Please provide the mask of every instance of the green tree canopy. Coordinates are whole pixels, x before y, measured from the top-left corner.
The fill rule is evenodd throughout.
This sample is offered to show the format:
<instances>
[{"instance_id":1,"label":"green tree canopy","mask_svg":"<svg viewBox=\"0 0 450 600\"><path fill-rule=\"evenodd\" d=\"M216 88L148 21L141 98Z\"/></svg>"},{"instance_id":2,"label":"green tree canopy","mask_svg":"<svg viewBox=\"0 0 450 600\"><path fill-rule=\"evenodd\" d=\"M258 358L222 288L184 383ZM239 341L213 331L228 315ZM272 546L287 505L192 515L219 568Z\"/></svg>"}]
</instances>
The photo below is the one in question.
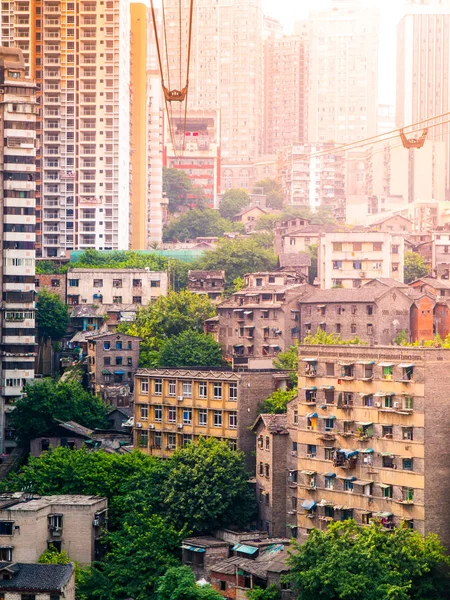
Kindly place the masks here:
<instances>
[{"instance_id":1,"label":"green tree canopy","mask_svg":"<svg viewBox=\"0 0 450 600\"><path fill-rule=\"evenodd\" d=\"M66 333L69 320L68 311L66 305L62 302L57 294L50 293L45 289L38 293L38 298L36 306L36 319L39 337L42 340L50 339L57 340L61 339Z\"/></svg>"},{"instance_id":2,"label":"green tree canopy","mask_svg":"<svg viewBox=\"0 0 450 600\"><path fill-rule=\"evenodd\" d=\"M189 211L170 221L163 230L163 238L165 242L178 241L184 242L189 239L208 236L221 237L225 232L236 231L243 231L243 225L240 223L234 223L220 216L218 211L211 209L196 209Z\"/></svg>"},{"instance_id":3,"label":"green tree canopy","mask_svg":"<svg viewBox=\"0 0 450 600\"><path fill-rule=\"evenodd\" d=\"M303 344L320 345L367 345L367 343L361 341L356 335L354 338L347 340L341 338L340 334L328 333L319 328L315 334L307 334L303 340Z\"/></svg>"},{"instance_id":4,"label":"green tree canopy","mask_svg":"<svg viewBox=\"0 0 450 600\"><path fill-rule=\"evenodd\" d=\"M222 347L216 342L212 336L194 331L185 331L175 336L170 337L164 344L159 355L157 367L217 367L222 366Z\"/></svg>"},{"instance_id":5,"label":"green tree canopy","mask_svg":"<svg viewBox=\"0 0 450 600\"><path fill-rule=\"evenodd\" d=\"M259 587L255 587L247 592L247 598L250 600L281 600L282 596L280 590L276 586L272 584L268 588L264 589Z\"/></svg>"},{"instance_id":6,"label":"green tree canopy","mask_svg":"<svg viewBox=\"0 0 450 600\"><path fill-rule=\"evenodd\" d=\"M267 242L264 236L261 238L255 235L249 238L230 240L220 240L216 248L202 255L196 263L196 268L208 270L224 270L226 275L227 289L230 290L233 286L233 282L238 278L243 278L244 274L262 271L270 271L275 269L277 264L277 258L272 249L267 247Z\"/></svg>"},{"instance_id":7,"label":"green tree canopy","mask_svg":"<svg viewBox=\"0 0 450 600\"><path fill-rule=\"evenodd\" d=\"M313 244L308 246L308 251L311 256L311 264L309 268L308 276L308 280L311 285L313 284L318 275L318 244Z\"/></svg>"},{"instance_id":8,"label":"green tree canopy","mask_svg":"<svg viewBox=\"0 0 450 600\"><path fill-rule=\"evenodd\" d=\"M361 527L351 520L331 523L326 531L313 529L304 545L294 543L293 551L289 560L291 585L298 600L310 600L315 597L324 600L442 600L447 597L450 584L448 573L449 559L436 535L430 534L424 539L418 532L405 528L398 528L392 531L385 531L378 525Z\"/></svg>"},{"instance_id":9,"label":"green tree canopy","mask_svg":"<svg viewBox=\"0 0 450 600\"><path fill-rule=\"evenodd\" d=\"M202 333L204 321L217 313L215 307L209 298L205 295L200 295L184 291L178 293L171 292L166 296L161 296L153 303L139 311L135 321L131 323L123 323L119 325L118 330L123 333L137 336L142 339L140 361L141 366L157 366L159 359L159 354L166 340L183 332L193 332Z\"/></svg>"},{"instance_id":10,"label":"green tree canopy","mask_svg":"<svg viewBox=\"0 0 450 600\"><path fill-rule=\"evenodd\" d=\"M409 251L405 252L404 267L404 279L405 283L409 283L417 279L425 277L429 275L429 270L422 256L415 252Z\"/></svg>"},{"instance_id":11,"label":"green tree canopy","mask_svg":"<svg viewBox=\"0 0 450 600\"><path fill-rule=\"evenodd\" d=\"M18 439L21 444L25 445L32 439L48 431L54 424L58 420L64 421L73 420L84 426L93 428L105 426L107 409L106 405L97 397L85 391L81 384L74 382L58 382L48 378L40 380L25 385L25 394L15 402L15 409L11 414L11 423L14 428Z\"/></svg>"},{"instance_id":12,"label":"green tree canopy","mask_svg":"<svg viewBox=\"0 0 450 600\"><path fill-rule=\"evenodd\" d=\"M297 387L289 390L277 390L272 393L267 399L262 402L259 408L259 413L264 414L270 413L275 414L282 414L287 412L287 405L290 401L296 397L298 392Z\"/></svg>"},{"instance_id":13,"label":"green tree canopy","mask_svg":"<svg viewBox=\"0 0 450 600\"><path fill-rule=\"evenodd\" d=\"M197 186L193 185L191 181L184 171L178 169L163 167L163 191L166 195L169 201L168 210L172 213L177 212L184 207L192 207L203 208L206 204L204 193L202 189Z\"/></svg>"},{"instance_id":14,"label":"green tree canopy","mask_svg":"<svg viewBox=\"0 0 450 600\"><path fill-rule=\"evenodd\" d=\"M230 449L227 443L218 441L214 438L200 438L198 444L189 444L175 453L171 460L171 470L163 486L163 497L168 517L180 528L184 526L196 533L203 533L231 525L244 526L251 520L255 512L255 502L253 493L248 484L248 475L244 469L244 455Z\"/></svg>"},{"instance_id":15,"label":"green tree canopy","mask_svg":"<svg viewBox=\"0 0 450 600\"><path fill-rule=\"evenodd\" d=\"M254 193L259 193L262 189L262 193L266 196L267 206L274 209L281 209L283 206L283 196L282 187L276 180L269 178L265 178L267 179L260 180L254 184Z\"/></svg>"},{"instance_id":16,"label":"green tree canopy","mask_svg":"<svg viewBox=\"0 0 450 600\"><path fill-rule=\"evenodd\" d=\"M67 264L63 264L59 266L55 264L55 262L51 260L37 260L36 263L35 270L36 274L62 274L67 272L69 265Z\"/></svg>"},{"instance_id":17,"label":"green tree canopy","mask_svg":"<svg viewBox=\"0 0 450 600\"><path fill-rule=\"evenodd\" d=\"M167 570L164 576L160 578L157 590L157 600L223 600L223 596L217 592L209 585L202 586L197 585L193 571L188 567L183 566L181 567L172 567Z\"/></svg>"},{"instance_id":18,"label":"green tree canopy","mask_svg":"<svg viewBox=\"0 0 450 600\"><path fill-rule=\"evenodd\" d=\"M56 547L51 543L48 548L42 553L38 560L38 563L43 564L69 564L72 562L68 554L64 551L58 551Z\"/></svg>"},{"instance_id":19,"label":"green tree canopy","mask_svg":"<svg viewBox=\"0 0 450 600\"><path fill-rule=\"evenodd\" d=\"M294 387L297 387L298 381L298 347L299 345L297 341L295 344L290 346L285 352L279 353L273 362L275 369L286 370L291 371L290 378L291 385Z\"/></svg>"},{"instance_id":20,"label":"green tree canopy","mask_svg":"<svg viewBox=\"0 0 450 600\"><path fill-rule=\"evenodd\" d=\"M93 249L87 249L70 265L79 268L97 268L126 269L147 268L153 271L162 271L167 269L168 265L168 259L158 253L154 253L135 251L100 251Z\"/></svg>"},{"instance_id":21,"label":"green tree canopy","mask_svg":"<svg viewBox=\"0 0 450 600\"><path fill-rule=\"evenodd\" d=\"M226 219L231 219L250 203L250 198L246 190L240 189L230 189L224 194L220 203L219 211L221 216Z\"/></svg>"}]
</instances>

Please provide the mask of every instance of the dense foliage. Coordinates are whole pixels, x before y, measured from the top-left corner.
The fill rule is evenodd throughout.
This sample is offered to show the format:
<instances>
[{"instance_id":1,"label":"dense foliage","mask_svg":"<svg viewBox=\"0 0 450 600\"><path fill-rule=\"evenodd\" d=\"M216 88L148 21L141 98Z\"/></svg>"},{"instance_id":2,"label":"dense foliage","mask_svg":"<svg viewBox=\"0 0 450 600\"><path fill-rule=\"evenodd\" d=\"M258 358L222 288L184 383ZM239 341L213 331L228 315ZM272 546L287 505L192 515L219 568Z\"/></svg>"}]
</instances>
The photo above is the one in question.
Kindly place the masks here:
<instances>
[{"instance_id":1,"label":"dense foliage","mask_svg":"<svg viewBox=\"0 0 450 600\"><path fill-rule=\"evenodd\" d=\"M164 576L160 578L157 590L157 600L223 600L223 596L217 592L209 585L200 586L196 582L194 573L189 567L172 567L167 570Z\"/></svg>"},{"instance_id":2,"label":"dense foliage","mask_svg":"<svg viewBox=\"0 0 450 600\"><path fill-rule=\"evenodd\" d=\"M366 345L366 342L362 342L356 335L354 338L347 340L341 338L340 334L328 333L319 328L315 334L307 334L303 340L303 344L320 345Z\"/></svg>"},{"instance_id":3,"label":"dense foliage","mask_svg":"<svg viewBox=\"0 0 450 600\"><path fill-rule=\"evenodd\" d=\"M236 279L241 278L246 274L261 271L270 271L275 269L277 264L277 258L274 253L272 247L272 237L255 235L249 238L230 240L220 240L216 248L204 254L196 263L195 268L209 270L221 270L225 271L227 286L228 290L233 287L233 283Z\"/></svg>"},{"instance_id":4,"label":"dense foliage","mask_svg":"<svg viewBox=\"0 0 450 600\"><path fill-rule=\"evenodd\" d=\"M379 526L361 527L351 520L330 524L326 531L313 529L304 545L295 543L293 552L289 560L291 585L298 600L310 600L315 597L324 600L442 600L447 597L450 586L448 571L450 561L436 535L430 534L424 539L418 532L405 528L399 528L388 532Z\"/></svg>"},{"instance_id":5,"label":"dense foliage","mask_svg":"<svg viewBox=\"0 0 450 600\"><path fill-rule=\"evenodd\" d=\"M312 244L308 246L308 251L311 257L311 264L309 268L308 275L308 282L312 285L317 277L318 275L318 244Z\"/></svg>"},{"instance_id":6,"label":"dense foliage","mask_svg":"<svg viewBox=\"0 0 450 600\"><path fill-rule=\"evenodd\" d=\"M36 260L35 269L36 274L63 274L67 272L69 265L65 264L57 266L55 262L51 260Z\"/></svg>"},{"instance_id":7,"label":"dense foliage","mask_svg":"<svg viewBox=\"0 0 450 600\"><path fill-rule=\"evenodd\" d=\"M222 366L222 348L214 339L211 335L200 333L193 331L184 331L178 335L170 337L164 344L159 354L157 367L217 367Z\"/></svg>"},{"instance_id":8,"label":"dense foliage","mask_svg":"<svg viewBox=\"0 0 450 600\"><path fill-rule=\"evenodd\" d=\"M263 193L266 197L266 203L268 208L279 209L283 208L283 194L281 185L275 180L270 178L266 178L255 183L253 189L254 193Z\"/></svg>"},{"instance_id":9,"label":"dense foliage","mask_svg":"<svg viewBox=\"0 0 450 600\"><path fill-rule=\"evenodd\" d=\"M281 592L277 589L275 585L271 585L265 589L259 587L255 587L247 592L247 598L250 600L282 600Z\"/></svg>"},{"instance_id":10,"label":"dense foliage","mask_svg":"<svg viewBox=\"0 0 450 600\"><path fill-rule=\"evenodd\" d=\"M250 204L250 198L247 192L242 189L230 189L224 194L220 203L219 211L221 216L226 219L231 219L247 206Z\"/></svg>"},{"instance_id":11,"label":"dense foliage","mask_svg":"<svg viewBox=\"0 0 450 600\"><path fill-rule=\"evenodd\" d=\"M429 269L425 263L424 258L419 254L415 252L409 251L405 252L404 265L404 282L409 283L423 277L429 276Z\"/></svg>"},{"instance_id":12,"label":"dense foliage","mask_svg":"<svg viewBox=\"0 0 450 600\"><path fill-rule=\"evenodd\" d=\"M298 342L296 342L295 345L290 346L285 352L279 353L273 362L275 369L286 370L291 371L290 376L290 381L292 386L296 388L298 381Z\"/></svg>"},{"instance_id":13,"label":"dense foliage","mask_svg":"<svg viewBox=\"0 0 450 600\"><path fill-rule=\"evenodd\" d=\"M211 318L216 314L216 310L210 299L205 295L198 295L185 291L179 293L171 292L166 296L161 296L153 303L139 311L134 322L120 324L118 328L120 332L136 336L142 339L140 347L140 366L148 367L158 365L160 354L165 342L171 337L185 332L193 332L202 333L205 319Z\"/></svg>"},{"instance_id":14,"label":"dense foliage","mask_svg":"<svg viewBox=\"0 0 450 600\"><path fill-rule=\"evenodd\" d=\"M78 268L97 268L126 269L147 268L152 271L161 271L166 270L168 266L168 262L167 258L156 253L145 253L137 251L115 251L107 252L91 249L87 249L80 255L78 259L70 265Z\"/></svg>"},{"instance_id":15,"label":"dense foliage","mask_svg":"<svg viewBox=\"0 0 450 600\"><path fill-rule=\"evenodd\" d=\"M195 207L200 208L206 206L206 199L203 191L199 186L195 186L184 172L178 169L163 167L163 190L169 202L168 206L169 212L173 213L181 210Z\"/></svg>"},{"instance_id":16,"label":"dense foliage","mask_svg":"<svg viewBox=\"0 0 450 600\"><path fill-rule=\"evenodd\" d=\"M104 561L81 573L77 594L80 600L121 600L132 597L136 600L157 600L156 588L169 568L179 566L181 540L188 535L202 533L212 534L215 528L227 527L233 524L242 526L253 516L255 504L244 466L242 454L232 451L226 443L213 439L201 439L198 446L191 444L177 451L172 458L165 461L137 452L122 455L82 450L55 449L29 461L20 474L12 475L0 485L3 490L31 490L41 495L62 494L82 494L107 496L109 505L109 532L106 537L106 556ZM217 600L208 588L203 595L191 596L200 600ZM172 585L174 579L168 576L163 585Z\"/></svg>"},{"instance_id":17,"label":"dense foliage","mask_svg":"<svg viewBox=\"0 0 450 600\"><path fill-rule=\"evenodd\" d=\"M197 238L206 236L221 237L226 232L243 232L245 227L240 223L234 223L229 220L222 217L218 211L209 208L191 210L170 221L165 227L163 231L163 242L183 242Z\"/></svg>"},{"instance_id":18,"label":"dense foliage","mask_svg":"<svg viewBox=\"0 0 450 600\"><path fill-rule=\"evenodd\" d=\"M81 384L74 382L57 382L51 379L41 379L26 385L24 396L16 400L15 409L10 416L11 424L14 428L18 439L21 444L25 445L32 439L47 432L58 420L64 421L73 420L84 426L92 428L106 426L106 419L107 407L99 398L85 391Z\"/></svg>"},{"instance_id":19,"label":"dense foliage","mask_svg":"<svg viewBox=\"0 0 450 600\"><path fill-rule=\"evenodd\" d=\"M56 547L51 543L48 548L42 553L38 560L38 563L43 564L70 564L71 560L68 554L64 551L58 551Z\"/></svg>"},{"instance_id":20,"label":"dense foliage","mask_svg":"<svg viewBox=\"0 0 450 600\"><path fill-rule=\"evenodd\" d=\"M331 224L335 222L333 215L331 210L322 207L313 212L309 208L305 207L285 206L281 212L277 213L271 213L264 215L257 220L255 224L255 230L262 230L273 231L276 223L300 217L308 220L313 224Z\"/></svg>"},{"instance_id":21,"label":"dense foliage","mask_svg":"<svg viewBox=\"0 0 450 600\"><path fill-rule=\"evenodd\" d=\"M272 393L264 402L262 402L259 408L259 413L264 414L268 413L277 414L282 414L287 412L287 405L290 401L296 397L298 392L297 387L289 390L277 390Z\"/></svg>"},{"instance_id":22,"label":"dense foliage","mask_svg":"<svg viewBox=\"0 0 450 600\"><path fill-rule=\"evenodd\" d=\"M60 299L58 295L49 292L44 289L39 293L36 305L36 320L38 331L38 335L41 340L48 340L46 339L58 340L62 338L66 333L69 320L69 315L66 305Z\"/></svg>"}]
</instances>

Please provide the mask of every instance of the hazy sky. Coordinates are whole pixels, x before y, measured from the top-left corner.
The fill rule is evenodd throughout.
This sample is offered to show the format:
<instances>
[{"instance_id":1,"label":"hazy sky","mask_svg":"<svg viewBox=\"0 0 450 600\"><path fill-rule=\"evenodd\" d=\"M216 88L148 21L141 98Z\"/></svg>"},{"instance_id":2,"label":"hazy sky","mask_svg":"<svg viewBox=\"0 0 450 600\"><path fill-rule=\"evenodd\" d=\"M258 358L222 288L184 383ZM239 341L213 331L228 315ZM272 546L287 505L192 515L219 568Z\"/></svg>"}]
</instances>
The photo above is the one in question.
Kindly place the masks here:
<instances>
[{"instance_id":1,"label":"hazy sky","mask_svg":"<svg viewBox=\"0 0 450 600\"><path fill-rule=\"evenodd\" d=\"M379 79L379 102L395 104L395 50L396 26L401 18L404 4L404 0L361 0L362 4L369 6L379 6L381 10L380 44L379 48L380 56ZM325 7L329 4L329 0L261 0L265 14L281 21L289 34L294 21L307 15L308 9Z\"/></svg>"}]
</instances>

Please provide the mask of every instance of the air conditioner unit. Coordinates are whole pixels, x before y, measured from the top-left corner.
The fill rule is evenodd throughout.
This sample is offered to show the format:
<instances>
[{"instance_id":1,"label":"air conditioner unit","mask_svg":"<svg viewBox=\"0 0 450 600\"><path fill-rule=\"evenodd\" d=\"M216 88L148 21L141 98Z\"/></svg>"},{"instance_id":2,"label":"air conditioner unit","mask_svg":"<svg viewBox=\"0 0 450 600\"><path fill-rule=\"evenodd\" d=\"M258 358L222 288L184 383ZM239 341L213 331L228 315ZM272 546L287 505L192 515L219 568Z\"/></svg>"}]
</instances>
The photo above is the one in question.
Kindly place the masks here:
<instances>
[{"instance_id":1,"label":"air conditioner unit","mask_svg":"<svg viewBox=\"0 0 450 600\"><path fill-rule=\"evenodd\" d=\"M306 458L313 458L313 455L311 454L306 454Z\"/></svg>"},{"instance_id":2,"label":"air conditioner unit","mask_svg":"<svg viewBox=\"0 0 450 600\"><path fill-rule=\"evenodd\" d=\"M136 423L136 428L142 428L142 423Z\"/></svg>"},{"instance_id":3,"label":"air conditioner unit","mask_svg":"<svg viewBox=\"0 0 450 600\"><path fill-rule=\"evenodd\" d=\"M93 522L93 526L95 527L99 527L100 523L99 519L94 519Z\"/></svg>"},{"instance_id":4,"label":"air conditioner unit","mask_svg":"<svg viewBox=\"0 0 450 600\"><path fill-rule=\"evenodd\" d=\"M400 403L398 402L394 402L393 404L394 408L398 408L400 407Z\"/></svg>"},{"instance_id":5,"label":"air conditioner unit","mask_svg":"<svg viewBox=\"0 0 450 600\"><path fill-rule=\"evenodd\" d=\"M177 423L177 428L179 429L183 429L183 424L179 423L178 425Z\"/></svg>"},{"instance_id":6,"label":"air conditioner unit","mask_svg":"<svg viewBox=\"0 0 450 600\"><path fill-rule=\"evenodd\" d=\"M177 401L183 401L184 399L184 397L182 396L178 396L177 399Z\"/></svg>"},{"instance_id":7,"label":"air conditioner unit","mask_svg":"<svg viewBox=\"0 0 450 600\"><path fill-rule=\"evenodd\" d=\"M293 456L297 456L297 452L295 451L291 451L291 455Z\"/></svg>"},{"instance_id":8,"label":"air conditioner unit","mask_svg":"<svg viewBox=\"0 0 450 600\"><path fill-rule=\"evenodd\" d=\"M150 424L149 425L149 429L155 429L155 425L152 423Z\"/></svg>"},{"instance_id":9,"label":"air conditioner unit","mask_svg":"<svg viewBox=\"0 0 450 600\"><path fill-rule=\"evenodd\" d=\"M380 408L381 406L381 402L375 402L374 405L375 403L375 407Z\"/></svg>"},{"instance_id":10,"label":"air conditioner unit","mask_svg":"<svg viewBox=\"0 0 450 600\"><path fill-rule=\"evenodd\" d=\"M360 271L359 276L362 278L366 277L366 272L361 272Z\"/></svg>"},{"instance_id":11,"label":"air conditioner unit","mask_svg":"<svg viewBox=\"0 0 450 600\"><path fill-rule=\"evenodd\" d=\"M312 426L307 426L307 430L312 430Z\"/></svg>"}]
</instances>

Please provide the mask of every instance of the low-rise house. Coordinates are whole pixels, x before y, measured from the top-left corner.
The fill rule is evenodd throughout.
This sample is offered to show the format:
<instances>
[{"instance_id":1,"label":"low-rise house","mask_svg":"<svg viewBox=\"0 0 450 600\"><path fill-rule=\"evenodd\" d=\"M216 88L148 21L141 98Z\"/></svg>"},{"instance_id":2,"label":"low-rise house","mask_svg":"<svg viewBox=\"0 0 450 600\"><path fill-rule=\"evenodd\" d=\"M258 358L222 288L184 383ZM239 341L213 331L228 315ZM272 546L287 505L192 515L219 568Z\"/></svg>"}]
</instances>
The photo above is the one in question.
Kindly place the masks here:
<instances>
[{"instance_id":1,"label":"low-rise house","mask_svg":"<svg viewBox=\"0 0 450 600\"><path fill-rule=\"evenodd\" d=\"M166 272L155 272L144 269L102 269L70 268L67 275L67 294L68 304L82 304L127 305L146 306L159 297L167 295L168 291L168 276Z\"/></svg>"},{"instance_id":2,"label":"low-rise house","mask_svg":"<svg viewBox=\"0 0 450 600\"><path fill-rule=\"evenodd\" d=\"M82 565L88 565L102 557L102 549L100 542L100 536L107 523L108 504L106 498L98 496L74 495L35 496L20 492L15 494L3 493L0 497L0 530L2 537L2 544L0 548L0 561L17 563L36 563L43 552L52 544L58 551L64 551L75 561Z\"/></svg>"},{"instance_id":3,"label":"low-rise house","mask_svg":"<svg viewBox=\"0 0 450 600\"><path fill-rule=\"evenodd\" d=\"M280 249L279 253L308 252L309 246L318 244L320 235L324 233L329 233L343 231L342 226L331 224L309 224L294 230L289 230L285 233L281 234L281 241L277 244Z\"/></svg>"},{"instance_id":4,"label":"low-rise house","mask_svg":"<svg viewBox=\"0 0 450 600\"><path fill-rule=\"evenodd\" d=\"M38 293L44 289L54 294L57 294L62 302L66 304L67 275L66 272L62 274L35 274L35 282L36 292Z\"/></svg>"},{"instance_id":5,"label":"low-rise house","mask_svg":"<svg viewBox=\"0 0 450 600\"><path fill-rule=\"evenodd\" d=\"M16 562L0 562L0 597L4 600L57 600L61 599L68 600L75 600L75 570L73 562L67 565L45 564L31 564Z\"/></svg>"},{"instance_id":6,"label":"low-rise house","mask_svg":"<svg viewBox=\"0 0 450 600\"><path fill-rule=\"evenodd\" d=\"M218 329L218 341L222 345L227 356L231 357L235 366L249 364L249 359L265 357L272 358L289 348L299 338L300 324L298 302L303 293L312 288L303 282L305 278L287 273L273 272L252 273L245 276L245 287L219 304L217 310L219 320Z\"/></svg>"},{"instance_id":7,"label":"low-rise house","mask_svg":"<svg viewBox=\"0 0 450 600\"><path fill-rule=\"evenodd\" d=\"M260 414L253 425L252 430L256 436L256 495L259 511L259 529L267 531L270 536L281 537L286 536L286 509L285 470L282 466L286 464L288 452L288 443L287 414ZM297 507L292 507L293 511Z\"/></svg>"},{"instance_id":8,"label":"low-rise house","mask_svg":"<svg viewBox=\"0 0 450 600\"><path fill-rule=\"evenodd\" d=\"M371 222L370 227L373 230L383 232L392 233L396 233L409 236L412 232L414 224L411 220L403 216L399 215L390 215L373 222Z\"/></svg>"},{"instance_id":9,"label":"low-rise house","mask_svg":"<svg viewBox=\"0 0 450 600\"><path fill-rule=\"evenodd\" d=\"M124 394L133 391L134 375L139 365L140 349L140 338L122 333L105 333L88 338L89 376L89 385L96 395L112 384L126 386L128 390L124 388Z\"/></svg>"},{"instance_id":10,"label":"low-rise house","mask_svg":"<svg viewBox=\"0 0 450 600\"><path fill-rule=\"evenodd\" d=\"M192 293L207 295L211 300L216 301L220 299L225 289L225 271L212 271L190 270L188 272L188 290Z\"/></svg>"},{"instance_id":11,"label":"low-rise house","mask_svg":"<svg viewBox=\"0 0 450 600\"><path fill-rule=\"evenodd\" d=\"M246 234L247 233L251 233L254 229L256 222L263 216L272 212L272 211L268 209L258 205L250 204L234 216L232 219L233 222L239 222L244 224Z\"/></svg>"},{"instance_id":12,"label":"low-rise house","mask_svg":"<svg viewBox=\"0 0 450 600\"><path fill-rule=\"evenodd\" d=\"M300 252L296 253L290 252L292 253L281 253L278 258L278 267L280 271L292 274L304 279L304 281L308 281L309 269L311 266L311 254L307 252Z\"/></svg>"},{"instance_id":13,"label":"low-rise house","mask_svg":"<svg viewBox=\"0 0 450 600\"><path fill-rule=\"evenodd\" d=\"M138 369L135 379L134 429L134 445L145 453L163 457L170 457L176 449L201 437L214 437L228 442L232 448L238 448L246 454L247 467L254 471L255 459L253 452L254 446L254 436L250 429L257 415L259 404L278 388L287 387L288 373L269 369L265 370L237 371L218 368L192 368L188 369L162 368L160 369Z\"/></svg>"},{"instance_id":14,"label":"low-rise house","mask_svg":"<svg viewBox=\"0 0 450 600\"><path fill-rule=\"evenodd\" d=\"M217 538L212 536L185 538L182 543L182 563L189 566L194 572L197 579L205 578L213 565L229 557L231 547L229 542Z\"/></svg>"}]
</instances>

